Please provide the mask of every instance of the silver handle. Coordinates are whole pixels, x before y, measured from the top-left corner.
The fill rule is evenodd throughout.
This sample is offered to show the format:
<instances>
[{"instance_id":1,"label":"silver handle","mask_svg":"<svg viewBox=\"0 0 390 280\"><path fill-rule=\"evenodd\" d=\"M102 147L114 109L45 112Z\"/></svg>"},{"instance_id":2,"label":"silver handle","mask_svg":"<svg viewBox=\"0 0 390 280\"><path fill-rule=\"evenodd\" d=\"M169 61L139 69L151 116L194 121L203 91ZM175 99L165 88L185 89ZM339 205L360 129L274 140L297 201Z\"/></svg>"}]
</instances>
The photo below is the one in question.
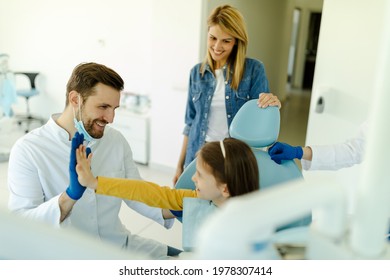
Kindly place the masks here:
<instances>
[{"instance_id":1,"label":"silver handle","mask_svg":"<svg viewBox=\"0 0 390 280\"><path fill-rule=\"evenodd\" d=\"M323 113L325 104L324 99L322 96L320 96L317 101L315 109L316 114L317 113Z\"/></svg>"}]
</instances>

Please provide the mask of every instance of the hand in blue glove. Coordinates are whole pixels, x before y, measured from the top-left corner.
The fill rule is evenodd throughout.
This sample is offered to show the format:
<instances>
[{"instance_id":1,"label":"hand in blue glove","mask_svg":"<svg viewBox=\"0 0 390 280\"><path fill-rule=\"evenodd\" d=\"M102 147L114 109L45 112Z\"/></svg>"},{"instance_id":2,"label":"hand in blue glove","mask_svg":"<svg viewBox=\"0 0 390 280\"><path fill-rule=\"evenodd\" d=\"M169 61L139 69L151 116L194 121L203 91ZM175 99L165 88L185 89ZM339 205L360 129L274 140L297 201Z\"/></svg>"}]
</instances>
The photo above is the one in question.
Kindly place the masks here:
<instances>
[{"instance_id":1,"label":"hand in blue glove","mask_svg":"<svg viewBox=\"0 0 390 280\"><path fill-rule=\"evenodd\" d=\"M78 176L76 170L76 163L77 165L76 156L76 151L78 147L82 144L83 144L84 139L84 135L79 133L77 131L72 139L71 151L70 156L69 170L70 184L67 189L66 192L71 199L76 200L80 199L82 196L86 188L79 183L78 180ZM91 149L88 147L86 150L87 157L91 152Z\"/></svg>"},{"instance_id":2,"label":"hand in blue glove","mask_svg":"<svg viewBox=\"0 0 390 280\"><path fill-rule=\"evenodd\" d=\"M303 151L302 147L298 146L295 147L281 142L276 142L273 146L268 149L268 152L272 160L273 160L280 165L282 160L291 160L296 158L301 160L303 155Z\"/></svg>"}]
</instances>

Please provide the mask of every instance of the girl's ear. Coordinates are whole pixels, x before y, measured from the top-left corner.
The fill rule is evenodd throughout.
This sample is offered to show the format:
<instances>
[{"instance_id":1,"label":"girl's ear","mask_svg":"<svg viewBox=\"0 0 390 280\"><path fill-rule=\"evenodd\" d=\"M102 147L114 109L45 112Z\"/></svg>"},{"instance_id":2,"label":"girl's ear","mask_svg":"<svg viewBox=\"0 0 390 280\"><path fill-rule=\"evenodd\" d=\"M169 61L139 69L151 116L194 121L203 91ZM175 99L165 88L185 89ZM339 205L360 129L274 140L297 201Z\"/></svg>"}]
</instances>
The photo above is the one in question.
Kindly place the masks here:
<instances>
[{"instance_id":1,"label":"girl's ear","mask_svg":"<svg viewBox=\"0 0 390 280\"><path fill-rule=\"evenodd\" d=\"M226 198L230 197L230 193L229 191L226 183L222 184L221 184L220 188L222 196Z\"/></svg>"}]
</instances>

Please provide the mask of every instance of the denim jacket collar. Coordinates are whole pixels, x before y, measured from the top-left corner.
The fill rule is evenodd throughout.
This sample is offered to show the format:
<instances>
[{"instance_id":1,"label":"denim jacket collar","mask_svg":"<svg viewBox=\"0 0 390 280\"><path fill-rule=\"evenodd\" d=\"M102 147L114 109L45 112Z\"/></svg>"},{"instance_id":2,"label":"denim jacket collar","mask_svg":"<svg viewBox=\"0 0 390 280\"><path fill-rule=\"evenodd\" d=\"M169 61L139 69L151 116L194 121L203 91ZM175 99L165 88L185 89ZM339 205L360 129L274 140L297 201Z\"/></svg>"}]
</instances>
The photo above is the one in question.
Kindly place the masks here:
<instances>
[{"instance_id":1,"label":"denim jacket collar","mask_svg":"<svg viewBox=\"0 0 390 280\"><path fill-rule=\"evenodd\" d=\"M209 71L212 75L214 73L212 72L209 64L207 62L205 65L205 71ZM225 64L222 68L224 71L224 75L226 78L226 72L227 64ZM230 70L230 74L233 74L233 70L231 68Z\"/></svg>"}]
</instances>

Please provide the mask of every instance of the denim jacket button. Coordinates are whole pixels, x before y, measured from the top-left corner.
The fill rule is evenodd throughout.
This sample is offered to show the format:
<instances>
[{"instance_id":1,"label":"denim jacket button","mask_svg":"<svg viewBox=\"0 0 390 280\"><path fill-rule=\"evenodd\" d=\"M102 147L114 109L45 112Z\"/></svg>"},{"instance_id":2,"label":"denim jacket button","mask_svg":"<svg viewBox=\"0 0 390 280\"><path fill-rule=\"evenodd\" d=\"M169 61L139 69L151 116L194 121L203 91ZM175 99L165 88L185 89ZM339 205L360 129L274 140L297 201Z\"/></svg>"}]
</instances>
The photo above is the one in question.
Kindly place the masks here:
<instances>
[{"instance_id":1,"label":"denim jacket button","mask_svg":"<svg viewBox=\"0 0 390 280\"><path fill-rule=\"evenodd\" d=\"M229 99L229 96L224 97L227 99Z\"/></svg>"},{"instance_id":2,"label":"denim jacket button","mask_svg":"<svg viewBox=\"0 0 390 280\"><path fill-rule=\"evenodd\" d=\"M231 115L227 115L228 118L231 118Z\"/></svg>"}]
</instances>

